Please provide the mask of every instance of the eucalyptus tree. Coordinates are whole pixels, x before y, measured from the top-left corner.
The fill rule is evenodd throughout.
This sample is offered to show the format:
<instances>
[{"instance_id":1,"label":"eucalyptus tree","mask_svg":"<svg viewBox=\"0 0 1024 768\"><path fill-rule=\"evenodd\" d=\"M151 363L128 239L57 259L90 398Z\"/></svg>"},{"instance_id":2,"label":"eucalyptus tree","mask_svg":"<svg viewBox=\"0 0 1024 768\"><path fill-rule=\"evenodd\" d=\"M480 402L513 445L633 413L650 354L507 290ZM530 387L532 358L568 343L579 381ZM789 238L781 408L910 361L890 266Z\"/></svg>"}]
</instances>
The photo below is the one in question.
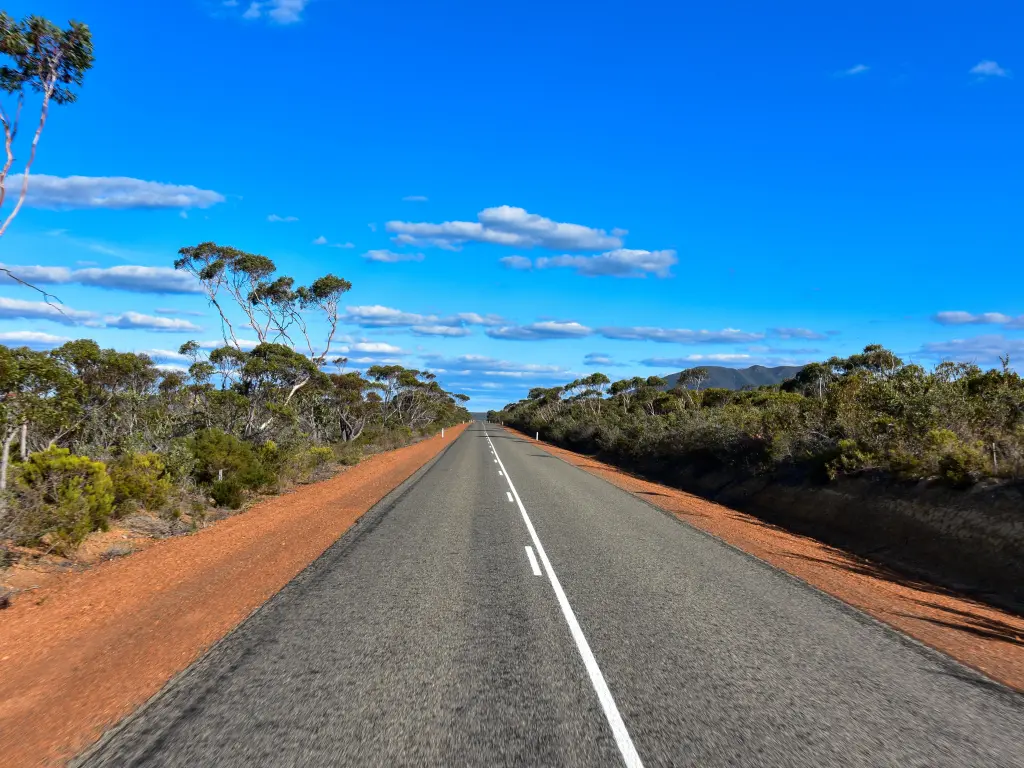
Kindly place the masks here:
<instances>
[{"instance_id":1,"label":"eucalyptus tree","mask_svg":"<svg viewBox=\"0 0 1024 768\"><path fill-rule=\"evenodd\" d=\"M28 193L30 172L35 160L40 139L48 118L50 104L72 104L77 98L74 87L82 84L85 73L94 63L92 36L87 25L71 20L67 29L62 29L43 17L32 15L17 23L6 12L0 12L0 53L9 62L0 67L0 89L13 99L12 111L0 105L0 123L4 136L5 160L0 173L0 210L6 201L8 179L15 162L15 144L25 103L26 90L41 95L40 111L26 160L21 171L21 181L17 201L0 223L0 237L5 233L23 206ZM0 267L11 279L47 294L4 268Z\"/></svg>"}]
</instances>

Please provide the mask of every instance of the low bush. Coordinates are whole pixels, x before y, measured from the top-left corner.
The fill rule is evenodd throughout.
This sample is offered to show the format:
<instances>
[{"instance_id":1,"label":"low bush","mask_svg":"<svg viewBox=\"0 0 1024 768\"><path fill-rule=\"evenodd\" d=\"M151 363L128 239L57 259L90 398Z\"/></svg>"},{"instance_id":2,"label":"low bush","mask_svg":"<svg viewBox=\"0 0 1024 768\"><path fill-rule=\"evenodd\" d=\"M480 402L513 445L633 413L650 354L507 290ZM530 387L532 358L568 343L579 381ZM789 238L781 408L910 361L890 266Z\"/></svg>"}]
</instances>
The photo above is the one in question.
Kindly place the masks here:
<instances>
[{"instance_id":1,"label":"low bush","mask_svg":"<svg viewBox=\"0 0 1024 768\"><path fill-rule=\"evenodd\" d=\"M94 530L105 530L114 504L113 484L104 464L86 457L72 454L68 449L52 448L32 454L18 467L13 485L11 522L14 540L23 545L43 545L60 554L69 554Z\"/></svg>"},{"instance_id":2,"label":"low bush","mask_svg":"<svg viewBox=\"0 0 1024 768\"><path fill-rule=\"evenodd\" d=\"M160 511L167 506L173 489L173 485L160 456L154 453L130 453L120 457L111 464L108 471L113 485L115 512L119 517L141 508L151 511Z\"/></svg>"}]
</instances>

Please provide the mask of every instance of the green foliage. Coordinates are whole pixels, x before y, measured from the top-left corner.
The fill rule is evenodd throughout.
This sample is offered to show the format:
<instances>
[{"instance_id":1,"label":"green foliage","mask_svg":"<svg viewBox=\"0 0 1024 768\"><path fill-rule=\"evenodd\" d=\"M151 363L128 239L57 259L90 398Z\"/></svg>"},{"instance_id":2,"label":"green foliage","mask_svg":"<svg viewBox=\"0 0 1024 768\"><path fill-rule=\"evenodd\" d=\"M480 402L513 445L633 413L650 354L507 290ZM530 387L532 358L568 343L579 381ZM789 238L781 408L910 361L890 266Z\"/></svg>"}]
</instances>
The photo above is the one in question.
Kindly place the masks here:
<instances>
[{"instance_id":1,"label":"green foliage","mask_svg":"<svg viewBox=\"0 0 1024 768\"><path fill-rule=\"evenodd\" d=\"M157 453L131 453L121 456L111 464L108 471L113 484L115 511L119 516L133 511L140 506L148 511L160 511L167 505L173 489L171 480L167 473L164 462Z\"/></svg>"},{"instance_id":2,"label":"green foliage","mask_svg":"<svg viewBox=\"0 0 1024 768\"><path fill-rule=\"evenodd\" d=\"M15 522L14 539L20 543L31 545L46 544L53 550L62 554L70 553L91 531L105 529L114 503L113 484L103 463L70 453L68 449L52 448L45 451L34 453L20 466L14 485Z\"/></svg>"},{"instance_id":3,"label":"green foliage","mask_svg":"<svg viewBox=\"0 0 1024 768\"><path fill-rule=\"evenodd\" d=\"M236 478L231 478L214 482L210 488L210 495L216 506L234 509L239 509L242 505L244 501L244 493L242 484Z\"/></svg>"},{"instance_id":4,"label":"green foliage","mask_svg":"<svg viewBox=\"0 0 1024 768\"><path fill-rule=\"evenodd\" d=\"M961 488L988 476L1019 479L1024 475L1024 382L1005 360L1001 370L984 371L970 364L942 363L930 372L917 365L907 364L879 345L869 345L862 353L809 365L780 386L737 392L720 389L699 390L702 381L699 369L680 379L686 383L666 393L660 384L639 377L613 382L604 398L583 378L562 387L532 389L527 398L487 417L578 449L600 451L613 460L668 472L680 471L766 473L785 469L827 479L869 470L908 479L937 478Z\"/></svg>"},{"instance_id":5,"label":"green foliage","mask_svg":"<svg viewBox=\"0 0 1024 768\"><path fill-rule=\"evenodd\" d=\"M272 483L274 479L250 444L246 443L234 436L215 428L199 430L189 441L189 447L195 461L194 477L197 482L203 485L211 485L217 482L229 481L238 484L239 488L257 490Z\"/></svg>"},{"instance_id":6,"label":"green foliage","mask_svg":"<svg viewBox=\"0 0 1024 768\"><path fill-rule=\"evenodd\" d=\"M76 97L70 86L82 84L84 72L91 68L94 61L91 33L86 25L71 20L68 30L62 30L51 22L39 16L31 16L17 23L5 13L0 12L0 53L11 59L11 64L0 67L0 88L8 93L22 92L26 86L49 97L55 104L72 103Z\"/></svg>"}]
</instances>

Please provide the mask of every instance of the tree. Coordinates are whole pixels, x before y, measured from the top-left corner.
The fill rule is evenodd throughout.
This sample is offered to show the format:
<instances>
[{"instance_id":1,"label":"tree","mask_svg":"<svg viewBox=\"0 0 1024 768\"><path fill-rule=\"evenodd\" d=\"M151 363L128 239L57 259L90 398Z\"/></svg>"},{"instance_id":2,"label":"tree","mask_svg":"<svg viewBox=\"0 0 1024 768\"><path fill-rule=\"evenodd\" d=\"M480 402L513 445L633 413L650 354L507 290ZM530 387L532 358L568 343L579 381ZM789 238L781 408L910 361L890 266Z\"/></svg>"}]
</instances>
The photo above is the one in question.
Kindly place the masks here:
<instances>
[{"instance_id":1,"label":"tree","mask_svg":"<svg viewBox=\"0 0 1024 768\"><path fill-rule=\"evenodd\" d=\"M6 158L0 174L0 209L6 200L8 176L15 161L14 148L27 89L42 95L39 119L32 140L28 158L24 164L19 195L16 203L0 225L0 237L4 234L24 204L28 191L30 171L35 159L40 138L46 123L51 102L59 105L72 103L78 98L72 87L82 85L84 74L94 63L92 37L88 26L72 20L65 31L40 16L31 16L17 23L4 12L0 12L0 53L9 58L11 63L0 67L0 88L10 96L16 96L13 115L0 106L0 124L3 128ZM49 299L50 294L17 277L5 268L0 268L9 277L42 293Z\"/></svg>"},{"instance_id":2,"label":"tree","mask_svg":"<svg viewBox=\"0 0 1024 768\"><path fill-rule=\"evenodd\" d=\"M351 282L329 273L308 285L294 288L294 278L276 275L276 264L267 257L208 242L182 248L173 266L196 277L221 320L225 347L211 352L209 361L221 371L224 385L246 367L253 355L266 357L265 361L249 370L260 369L260 377L269 372L260 366L273 359L281 374L281 364L297 377L277 382L288 390L281 407L287 407L294 396L313 379L331 352L341 315L339 303L342 295L351 289ZM233 301L257 336L259 346L248 353L236 333L234 324L223 300L224 294ZM327 326L323 343L315 342L306 318L311 311L317 311ZM306 348L311 366L305 366L284 354L283 349L293 351L299 341ZM255 410L250 410L246 424L247 434L253 429L264 430L273 422L274 414L258 424L254 419Z\"/></svg>"}]
</instances>

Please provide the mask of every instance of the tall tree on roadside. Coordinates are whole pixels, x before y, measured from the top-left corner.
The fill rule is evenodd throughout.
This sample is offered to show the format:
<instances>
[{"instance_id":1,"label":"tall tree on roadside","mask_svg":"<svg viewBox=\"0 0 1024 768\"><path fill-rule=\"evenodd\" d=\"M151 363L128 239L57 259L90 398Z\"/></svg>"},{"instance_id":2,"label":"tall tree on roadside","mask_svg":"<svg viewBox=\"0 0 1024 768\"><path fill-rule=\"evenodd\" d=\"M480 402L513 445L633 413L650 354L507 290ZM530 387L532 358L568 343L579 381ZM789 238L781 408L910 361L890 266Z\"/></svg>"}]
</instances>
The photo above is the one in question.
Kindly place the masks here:
<instances>
[{"instance_id":1,"label":"tall tree on roadside","mask_svg":"<svg viewBox=\"0 0 1024 768\"><path fill-rule=\"evenodd\" d=\"M3 128L6 159L0 173L0 210L6 201L8 177L15 162L14 148L27 90L41 94L40 113L27 158L22 170L19 195L16 203L0 224L0 237L4 234L24 204L28 191L30 170L35 159L40 138L48 117L50 104L70 104L78 98L72 87L82 85L84 74L94 63L92 36L87 25L70 20L68 29L64 30L46 19L33 15L18 23L4 12L0 12L0 53L9 59L9 63L0 68L0 88L15 101L13 115L0 105L0 124ZM7 268L0 269L13 280L48 294L14 275Z\"/></svg>"},{"instance_id":2,"label":"tall tree on roadside","mask_svg":"<svg viewBox=\"0 0 1024 768\"><path fill-rule=\"evenodd\" d=\"M225 346L211 353L210 362L218 366L226 378L246 378L246 387L259 382L258 391L265 394L270 383L286 392L282 400L274 402L279 415L292 399L323 367L332 350L341 316L340 299L352 287L350 282L331 274L316 279L308 286L294 287L294 278L276 275L276 265L268 257L209 242L180 249L174 267L196 277L221 320ZM258 344L250 351L237 335L230 311L232 302L257 337ZM246 435L265 430L273 422L274 414L258 422L254 405L246 420ZM323 339L315 338L306 319L318 315L325 326ZM301 354L295 351L297 346L305 349ZM310 364L303 364L300 357Z\"/></svg>"}]
</instances>

